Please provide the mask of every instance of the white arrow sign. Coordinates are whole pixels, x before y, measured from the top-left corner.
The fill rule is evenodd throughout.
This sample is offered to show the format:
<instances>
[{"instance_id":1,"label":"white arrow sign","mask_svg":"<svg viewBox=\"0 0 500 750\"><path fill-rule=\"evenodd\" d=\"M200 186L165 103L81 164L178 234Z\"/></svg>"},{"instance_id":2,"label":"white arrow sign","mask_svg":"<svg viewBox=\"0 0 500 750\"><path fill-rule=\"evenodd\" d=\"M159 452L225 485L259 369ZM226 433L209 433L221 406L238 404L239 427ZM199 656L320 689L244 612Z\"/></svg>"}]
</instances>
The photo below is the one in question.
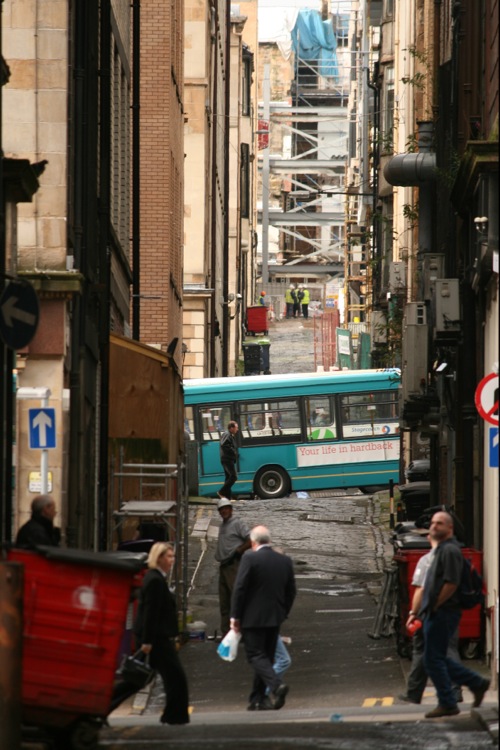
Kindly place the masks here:
<instances>
[{"instance_id":1,"label":"white arrow sign","mask_svg":"<svg viewBox=\"0 0 500 750\"><path fill-rule=\"evenodd\" d=\"M45 451L56 447L56 417L54 408L42 408L40 409L29 409L29 437L30 449L39 449Z\"/></svg>"},{"instance_id":2,"label":"white arrow sign","mask_svg":"<svg viewBox=\"0 0 500 750\"><path fill-rule=\"evenodd\" d=\"M15 320L26 324L32 326L36 323L36 316L16 306L16 303L19 301L17 297L11 297L6 300L2 306L2 311L5 324L7 327L12 328Z\"/></svg>"},{"instance_id":3,"label":"white arrow sign","mask_svg":"<svg viewBox=\"0 0 500 750\"><path fill-rule=\"evenodd\" d=\"M39 429L39 444L41 448L46 447L48 443L47 436L47 428L52 428L52 419L48 416L46 412L40 411L33 421L33 426Z\"/></svg>"}]
</instances>

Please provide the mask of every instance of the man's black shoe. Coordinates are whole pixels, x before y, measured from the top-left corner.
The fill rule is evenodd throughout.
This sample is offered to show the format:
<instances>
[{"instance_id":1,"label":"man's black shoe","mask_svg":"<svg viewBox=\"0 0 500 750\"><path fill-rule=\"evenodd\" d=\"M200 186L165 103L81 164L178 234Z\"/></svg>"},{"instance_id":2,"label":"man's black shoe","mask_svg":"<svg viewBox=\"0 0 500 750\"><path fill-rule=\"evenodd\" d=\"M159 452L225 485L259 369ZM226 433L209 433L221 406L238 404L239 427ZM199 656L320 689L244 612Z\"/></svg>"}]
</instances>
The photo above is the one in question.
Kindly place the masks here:
<instances>
[{"instance_id":1,"label":"man's black shoe","mask_svg":"<svg viewBox=\"0 0 500 750\"><path fill-rule=\"evenodd\" d=\"M285 684L281 684L273 693L275 699L274 702L274 709L277 710L281 709L285 703L286 697L289 691L289 687Z\"/></svg>"},{"instance_id":2,"label":"man's black shoe","mask_svg":"<svg viewBox=\"0 0 500 750\"><path fill-rule=\"evenodd\" d=\"M398 694L398 699L405 702L416 704L420 704L420 701L418 701L412 698L407 694Z\"/></svg>"},{"instance_id":3,"label":"man's black shoe","mask_svg":"<svg viewBox=\"0 0 500 750\"><path fill-rule=\"evenodd\" d=\"M248 705L247 710L250 711L254 711L273 710L274 707L269 697L265 696L261 701L253 701Z\"/></svg>"},{"instance_id":4,"label":"man's black shoe","mask_svg":"<svg viewBox=\"0 0 500 750\"><path fill-rule=\"evenodd\" d=\"M490 686L490 681L485 679L481 687L475 690L472 690L473 696L474 694L473 708L477 708L481 705L485 695L488 690Z\"/></svg>"}]
</instances>

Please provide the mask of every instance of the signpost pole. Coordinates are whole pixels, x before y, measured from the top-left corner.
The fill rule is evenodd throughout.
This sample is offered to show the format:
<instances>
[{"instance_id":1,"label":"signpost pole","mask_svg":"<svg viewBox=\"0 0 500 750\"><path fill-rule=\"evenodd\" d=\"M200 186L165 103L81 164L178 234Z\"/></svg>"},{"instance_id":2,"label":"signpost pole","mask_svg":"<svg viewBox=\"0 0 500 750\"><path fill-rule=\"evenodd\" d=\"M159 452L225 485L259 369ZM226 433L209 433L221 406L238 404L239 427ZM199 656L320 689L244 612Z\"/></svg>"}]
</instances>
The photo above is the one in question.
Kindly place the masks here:
<instances>
[{"instance_id":1,"label":"signpost pole","mask_svg":"<svg viewBox=\"0 0 500 750\"><path fill-rule=\"evenodd\" d=\"M41 450L41 494L48 494L48 451L46 448ZM49 406L48 396L42 399L41 405L43 409Z\"/></svg>"}]
</instances>

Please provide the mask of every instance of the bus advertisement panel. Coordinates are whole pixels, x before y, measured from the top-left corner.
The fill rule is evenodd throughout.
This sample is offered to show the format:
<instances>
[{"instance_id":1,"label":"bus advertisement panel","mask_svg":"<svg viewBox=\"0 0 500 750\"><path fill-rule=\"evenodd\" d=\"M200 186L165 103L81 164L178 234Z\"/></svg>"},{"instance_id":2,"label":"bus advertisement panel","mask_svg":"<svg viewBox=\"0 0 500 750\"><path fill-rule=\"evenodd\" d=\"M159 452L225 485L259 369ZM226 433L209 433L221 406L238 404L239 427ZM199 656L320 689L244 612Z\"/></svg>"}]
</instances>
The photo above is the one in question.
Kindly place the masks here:
<instances>
[{"instance_id":1,"label":"bus advertisement panel","mask_svg":"<svg viewBox=\"0 0 500 750\"><path fill-rule=\"evenodd\" d=\"M239 458L237 467L238 479L232 490L234 494L256 495L263 498L283 497L293 491L309 491L342 487L382 486L399 480L399 406L400 370L389 369L205 379L184 381L186 439L197 442L199 495L216 497L224 477L219 455L219 441L230 420L238 421Z\"/></svg>"}]
</instances>

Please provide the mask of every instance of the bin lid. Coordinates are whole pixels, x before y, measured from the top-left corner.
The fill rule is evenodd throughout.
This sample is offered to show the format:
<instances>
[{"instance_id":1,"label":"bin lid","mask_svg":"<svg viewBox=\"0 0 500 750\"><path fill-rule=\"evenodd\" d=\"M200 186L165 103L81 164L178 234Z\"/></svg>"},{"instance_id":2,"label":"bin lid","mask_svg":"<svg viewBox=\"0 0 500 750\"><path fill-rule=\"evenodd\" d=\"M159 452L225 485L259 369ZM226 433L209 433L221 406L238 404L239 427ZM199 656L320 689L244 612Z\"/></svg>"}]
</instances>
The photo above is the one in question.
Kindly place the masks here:
<instances>
[{"instance_id":1,"label":"bin lid","mask_svg":"<svg viewBox=\"0 0 500 750\"><path fill-rule=\"evenodd\" d=\"M50 561L69 563L109 569L120 570L128 572L139 572L144 566L144 553L140 554L127 552L96 552L77 549L66 549L49 546L37 545L34 550Z\"/></svg>"},{"instance_id":2,"label":"bin lid","mask_svg":"<svg viewBox=\"0 0 500 750\"><path fill-rule=\"evenodd\" d=\"M399 538L395 540L394 545L397 549L430 549L431 547L430 543L425 537L411 534L404 534Z\"/></svg>"}]
</instances>

